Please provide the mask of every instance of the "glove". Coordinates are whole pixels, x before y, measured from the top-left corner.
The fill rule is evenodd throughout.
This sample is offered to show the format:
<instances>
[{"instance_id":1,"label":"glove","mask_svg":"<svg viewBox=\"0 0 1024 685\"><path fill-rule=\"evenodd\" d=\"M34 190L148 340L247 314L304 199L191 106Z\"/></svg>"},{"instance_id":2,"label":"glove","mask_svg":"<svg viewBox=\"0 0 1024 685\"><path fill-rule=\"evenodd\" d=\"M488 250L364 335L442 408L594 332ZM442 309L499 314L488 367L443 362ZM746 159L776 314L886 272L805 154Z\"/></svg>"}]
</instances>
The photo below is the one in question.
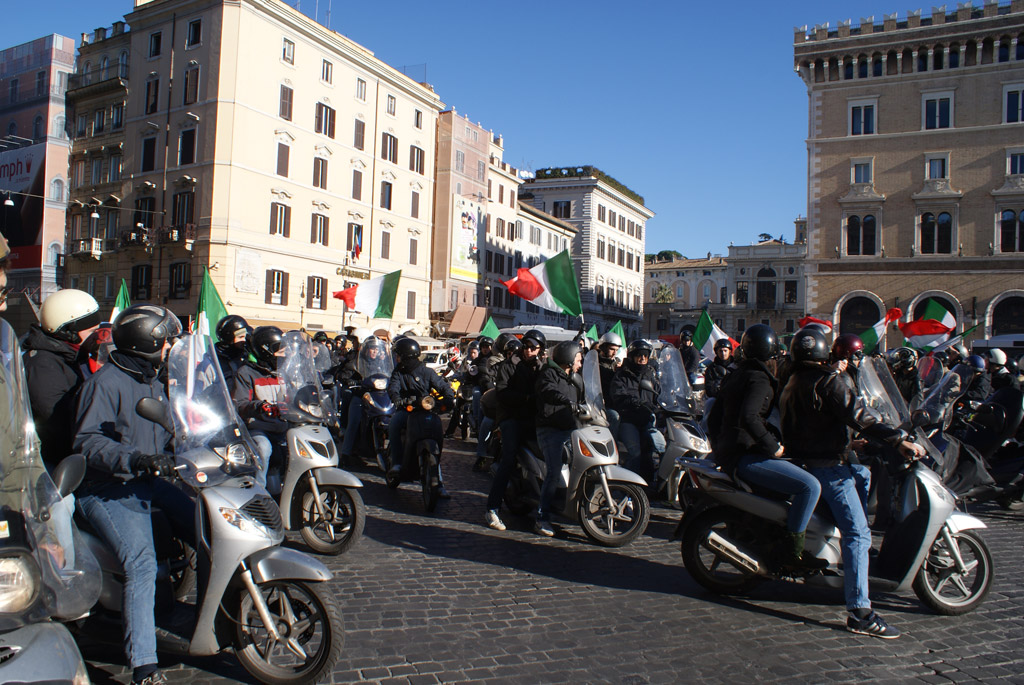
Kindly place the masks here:
<instances>
[{"instance_id":1,"label":"glove","mask_svg":"<svg viewBox=\"0 0 1024 685\"><path fill-rule=\"evenodd\" d=\"M259 406L259 412L266 418L278 418L280 415L280 411L278 406L269 402L264 401Z\"/></svg>"},{"instance_id":2,"label":"glove","mask_svg":"<svg viewBox=\"0 0 1024 685\"><path fill-rule=\"evenodd\" d=\"M132 471L136 476L169 476L174 473L175 461L171 455L165 454L138 454L133 458L131 463Z\"/></svg>"}]
</instances>

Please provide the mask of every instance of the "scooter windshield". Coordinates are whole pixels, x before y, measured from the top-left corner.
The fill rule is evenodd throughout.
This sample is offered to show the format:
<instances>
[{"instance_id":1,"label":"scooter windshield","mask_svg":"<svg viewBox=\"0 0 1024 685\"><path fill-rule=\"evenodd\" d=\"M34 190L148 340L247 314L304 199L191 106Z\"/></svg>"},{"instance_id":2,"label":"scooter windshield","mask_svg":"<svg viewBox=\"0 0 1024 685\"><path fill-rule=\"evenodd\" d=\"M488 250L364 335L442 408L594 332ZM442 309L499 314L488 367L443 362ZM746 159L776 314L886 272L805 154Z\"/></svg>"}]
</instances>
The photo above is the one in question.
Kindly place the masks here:
<instances>
[{"instance_id":1,"label":"scooter windshield","mask_svg":"<svg viewBox=\"0 0 1024 685\"><path fill-rule=\"evenodd\" d=\"M385 381L384 388L375 388L381 390L386 388L386 383L393 371L394 365L389 346L385 340L370 336L361 344L357 359L357 371L364 380L373 377L382 377Z\"/></svg>"},{"instance_id":2,"label":"scooter windshield","mask_svg":"<svg viewBox=\"0 0 1024 685\"><path fill-rule=\"evenodd\" d=\"M945 370L942 363L933 356L922 356L917 363L918 374L921 381L925 393L928 393L943 377Z\"/></svg>"},{"instance_id":3,"label":"scooter windshield","mask_svg":"<svg viewBox=\"0 0 1024 685\"><path fill-rule=\"evenodd\" d=\"M909 422L910 413L884 359L879 357L868 357L863 359L858 370L858 388L862 399L869 407L881 415L882 420L889 425L897 427Z\"/></svg>"},{"instance_id":4,"label":"scooter windshield","mask_svg":"<svg viewBox=\"0 0 1024 685\"><path fill-rule=\"evenodd\" d=\"M63 499L43 464L33 423L21 352L15 333L6 321L0 320L0 632L51 617L70 619L85 614L98 598L102 579L98 564L81 537L72 519L74 510L73 495Z\"/></svg>"},{"instance_id":5,"label":"scooter windshield","mask_svg":"<svg viewBox=\"0 0 1024 685\"><path fill-rule=\"evenodd\" d=\"M281 348L283 355L278 364L277 375L282 387L281 396L283 418L301 422L329 424L336 420L336 411L320 383L316 367L317 353L311 340L302 331L291 331L283 335Z\"/></svg>"},{"instance_id":6,"label":"scooter windshield","mask_svg":"<svg viewBox=\"0 0 1024 685\"><path fill-rule=\"evenodd\" d=\"M325 374L331 369L333 365L330 351L324 343L313 343L316 354L314 365L317 371L321 374Z\"/></svg>"},{"instance_id":7,"label":"scooter windshield","mask_svg":"<svg viewBox=\"0 0 1024 685\"><path fill-rule=\"evenodd\" d=\"M666 411L681 413L690 413L692 409L692 390L678 349L672 346L666 346L660 351L657 362L661 390L658 400L660 406Z\"/></svg>"},{"instance_id":8,"label":"scooter windshield","mask_svg":"<svg viewBox=\"0 0 1024 685\"><path fill-rule=\"evenodd\" d=\"M929 425L941 425L943 429L947 428L952 418L954 402L966 391L966 385L961 375L952 370L945 373L941 380L933 386L931 390L926 393L918 408L928 413Z\"/></svg>"},{"instance_id":9,"label":"scooter windshield","mask_svg":"<svg viewBox=\"0 0 1024 685\"><path fill-rule=\"evenodd\" d=\"M606 409L603 396L600 375L600 368L597 350L592 350L585 355L581 371L584 383L584 396L591 413L593 424L608 426Z\"/></svg>"}]
</instances>

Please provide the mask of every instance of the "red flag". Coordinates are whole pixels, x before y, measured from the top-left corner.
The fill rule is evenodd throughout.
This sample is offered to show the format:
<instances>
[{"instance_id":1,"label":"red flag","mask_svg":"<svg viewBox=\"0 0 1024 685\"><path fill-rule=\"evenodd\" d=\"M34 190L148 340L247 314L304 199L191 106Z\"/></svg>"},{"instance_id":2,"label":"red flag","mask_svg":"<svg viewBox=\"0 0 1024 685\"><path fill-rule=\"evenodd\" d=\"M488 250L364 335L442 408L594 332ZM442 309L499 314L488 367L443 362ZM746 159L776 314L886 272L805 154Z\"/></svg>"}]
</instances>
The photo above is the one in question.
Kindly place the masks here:
<instances>
[{"instance_id":1,"label":"red flag","mask_svg":"<svg viewBox=\"0 0 1024 685\"><path fill-rule=\"evenodd\" d=\"M806 316L798 321L798 326L802 328L810 324L820 324L826 326L830 331L833 327L832 322L824 320L819 319L811 316Z\"/></svg>"},{"instance_id":2,"label":"red flag","mask_svg":"<svg viewBox=\"0 0 1024 685\"><path fill-rule=\"evenodd\" d=\"M951 332L953 329L937 321L930 319L921 319L898 325L905 338L921 336L929 336L942 335Z\"/></svg>"},{"instance_id":3,"label":"red flag","mask_svg":"<svg viewBox=\"0 0 1024 685\"><path fill-rule=\"evenodd\" d=\"M516 277L507 281L502 282L508 289L510 293L530 301L536 299L545 289L528 268L518 268Z\"/></svg>"},{"instance_id":4,"label":"red flag","mask_svg":"<svg viewBox=\"0 0 1024 685\"><path fill-rule=\"evenodd\" d=\"M356 292L358 288L358 285L354 285L341 291L337 291L333 293L333 297L337 299L341 299L349 309L353 309L355 305Z\"/></svg>"},{"instance_id":5,"label":"red flag","mask_svg":"<svg viewBox=\"0 0 1024 685\"><path fill-rule=\"evenodd\" d=\"M885 324L888 324L899 319L903 316L903 311L899 308L894 307L888 310L884 318Z\"/></svg>"}]
</instances>

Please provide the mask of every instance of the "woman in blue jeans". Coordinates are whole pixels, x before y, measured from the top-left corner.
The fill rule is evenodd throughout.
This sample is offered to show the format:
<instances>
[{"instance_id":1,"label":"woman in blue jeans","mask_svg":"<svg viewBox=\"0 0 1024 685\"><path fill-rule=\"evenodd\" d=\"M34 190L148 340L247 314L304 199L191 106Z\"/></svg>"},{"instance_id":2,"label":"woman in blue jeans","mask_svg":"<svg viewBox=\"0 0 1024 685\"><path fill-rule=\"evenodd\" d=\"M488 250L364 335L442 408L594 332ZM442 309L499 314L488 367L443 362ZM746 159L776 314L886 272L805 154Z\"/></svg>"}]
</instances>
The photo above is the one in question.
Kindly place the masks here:
<instances>
[{"instance_id":1,"label":"woman in blue jeans","mask_svg":"<svg viewBox=\"0 0 1024 685\"><path fill-rule=\"evenodd\" d=\"M787 520L787 530L779 558L780 565L793 568L822 569L827 563L804 552L805 531L821 492L821 485L811 474L798 466L781 459L785 451L767 421L775 402L777 382L773 372L778 345L774 332L767 325L757 324L747 329L740 342L745 358L738 368L725 379L710 413L708 421L716 462L724 470L751 484L784 494L792 498Z\"/></svg>"}]
</instances>

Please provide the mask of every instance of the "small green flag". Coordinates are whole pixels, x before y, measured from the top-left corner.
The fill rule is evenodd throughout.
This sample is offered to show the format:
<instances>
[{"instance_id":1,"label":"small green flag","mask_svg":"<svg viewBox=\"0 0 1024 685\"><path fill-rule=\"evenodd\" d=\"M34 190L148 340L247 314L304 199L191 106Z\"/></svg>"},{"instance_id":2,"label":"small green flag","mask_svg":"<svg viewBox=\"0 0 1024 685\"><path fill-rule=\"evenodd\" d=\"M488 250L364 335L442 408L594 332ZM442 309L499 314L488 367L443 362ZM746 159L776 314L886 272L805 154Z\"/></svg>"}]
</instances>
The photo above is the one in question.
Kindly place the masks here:
<instances>
[{"instance_id":1,"label":"small green flag","mask_svg":"<svg viewBox=\"0 0 1024 685\"><path fill-rule=\"evenodd\" d=\"M617 334L622 342L622 347L624 350L627 345L626 336L620 320L610 329L611 333Z\"/></svg>"},{"instance_id":2,"label":"small green flag","mask_svg":"<svg viewBox=\"0 0 1024 685\"><path fill-rule=\"evenodd\" d=\"M128 288L125 279L122 278L122 280L109 321L112 323L116 318L120 312L127 308L131 305Z\"/></svg>"},{"instance_id":3,"label":"small green flag","mask_svg":"<svg viewBox=\"0 0 1024 685\"><path fill-rule=\"evenodd\" d=\"M492 317L488 317L487 321L482 331L477 335L490 337L492 340L496 339L500 332Z\"/></svg>"},{"instance_id":4,"label":"small green flag","mask_svg":"<svg viewBox=\"0 0 1024 685\"><path fill-rule=\"evenodd\" d=\"M591 326L591 328L586 332L585 337L589 339L594 340L595 342L599 340L599 337L597 329L596 324Z\"/></svg>"},{"instance_id":5,"label":"small green flag","mask_svg":"<svg viewBox=\"0 0 1024 685\"><path fill-rule=\"evenodd\" d=\"M193 323L194 327L194 332L200 335L213 336L217 325L228 313L210 277L208 268L204 268L204 275L199 295L197 313Z\"/></svg>"}]
</instances>

